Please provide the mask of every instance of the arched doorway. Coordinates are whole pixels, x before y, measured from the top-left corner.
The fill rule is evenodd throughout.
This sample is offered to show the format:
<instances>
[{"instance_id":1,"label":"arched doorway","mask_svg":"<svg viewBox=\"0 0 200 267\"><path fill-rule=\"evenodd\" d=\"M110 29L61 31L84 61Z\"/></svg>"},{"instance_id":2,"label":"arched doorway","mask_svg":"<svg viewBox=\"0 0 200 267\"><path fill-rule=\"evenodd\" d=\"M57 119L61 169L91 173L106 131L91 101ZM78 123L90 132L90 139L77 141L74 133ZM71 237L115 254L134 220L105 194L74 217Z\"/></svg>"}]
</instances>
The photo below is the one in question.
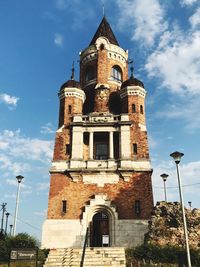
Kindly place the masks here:
<instances>
[{"instance_id":1,"label":"arched doorway","mask_svg":"<svg viewBox=\"0 0 200 267\"><path fill-rule=\"evenodd\" d=\"M110 241L109 240L109 218L108 214L104 211L100 211L93 216L92 221L90 224L90 246L92 247L96 247L109 246Z\"/></svg>"}]
</instances>

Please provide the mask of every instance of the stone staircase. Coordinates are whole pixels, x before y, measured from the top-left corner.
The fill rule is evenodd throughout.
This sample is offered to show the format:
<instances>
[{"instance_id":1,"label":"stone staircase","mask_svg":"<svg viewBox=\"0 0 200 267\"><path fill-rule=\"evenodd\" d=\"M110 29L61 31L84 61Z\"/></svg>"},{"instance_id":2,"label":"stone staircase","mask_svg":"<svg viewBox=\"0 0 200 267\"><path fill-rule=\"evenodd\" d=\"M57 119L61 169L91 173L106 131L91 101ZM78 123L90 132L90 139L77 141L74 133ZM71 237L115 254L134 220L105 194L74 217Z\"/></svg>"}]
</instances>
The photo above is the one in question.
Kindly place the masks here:
<instances>
[{"instance_id":1,"label":"stone staircase","mask_svg":"<svg viewBox=\"0 0 200 267\"><path fill-rule=\"evenodd\" d=\"M125 252L124 248L114 247L104 247L102 248L86 248L85 256L84 261L84 267L126 267ZM54 249L50 250L48 257L44 265L44 267L80 267L80 265L82 254L82 249L74 248L67 248L65 249Z\"/></svg>"}]
</instances>

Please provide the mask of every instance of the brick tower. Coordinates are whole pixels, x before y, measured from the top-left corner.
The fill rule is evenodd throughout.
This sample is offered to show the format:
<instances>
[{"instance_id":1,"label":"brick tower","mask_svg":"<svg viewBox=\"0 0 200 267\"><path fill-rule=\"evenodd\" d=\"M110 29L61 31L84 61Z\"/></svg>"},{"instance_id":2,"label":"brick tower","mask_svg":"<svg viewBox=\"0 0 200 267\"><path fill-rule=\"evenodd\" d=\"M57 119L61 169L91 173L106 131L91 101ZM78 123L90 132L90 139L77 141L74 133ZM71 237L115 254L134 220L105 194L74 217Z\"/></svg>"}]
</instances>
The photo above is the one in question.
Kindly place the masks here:
<instances>
[{"instance_id":1,"label":"brick tower","mask_svg":"<svg viewBox=\"0 0 200 267\"><path fill-rule=\"evenodd\" d=\"M143 242L144 235L153 205L151 178L152 170L150 164L145 117L145 98L146 92L142 82L132 76L128 79L128 52L120 47L106 18L104 16L89 46L80 53L80 82L75 81L73 73L71 79L62 85L59 92L60 105L59 118L59 126L56 132L53 161L50 171L51 177L47 219L43 224L42 246L49 248L81 247L88 227L89 231L89 245L93 247L108 246L121 246L125 247L137 245Z\"/></svg>"}]
</instances>

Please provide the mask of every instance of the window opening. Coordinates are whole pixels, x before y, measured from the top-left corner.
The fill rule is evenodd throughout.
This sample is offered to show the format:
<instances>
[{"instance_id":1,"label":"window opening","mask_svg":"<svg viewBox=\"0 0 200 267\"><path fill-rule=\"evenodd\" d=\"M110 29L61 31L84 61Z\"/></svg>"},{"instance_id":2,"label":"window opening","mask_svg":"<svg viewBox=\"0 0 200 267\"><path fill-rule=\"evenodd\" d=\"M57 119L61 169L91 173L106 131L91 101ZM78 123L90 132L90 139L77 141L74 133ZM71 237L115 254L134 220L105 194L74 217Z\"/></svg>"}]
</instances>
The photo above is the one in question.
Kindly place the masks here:
<instances>
[{"instance_id":1,"label":"window opening","mask_svg":"<svg viewBox=\"0 0 200 267\"><path fill-rule=\"evenodd\" d=\"M87 82L94 79L95 77L95 71L93 67L91 66L90 66L86 69L85 74L85 82Z\"/></svg>"},{"instance_id":2,"label":"window opening","mask_svg":"<svg viewBox=\"0 0 200 267\"><path fill-rule=\"evenodd\" d=\"M143 107L144 106L140 105L140 113L143 114Z\"/></svg>"},{"instance_id":3,"label":"window opening","mask_svg":"<svg viewBox=\"0 0 200 267\"><path fill-rule=\"evenodd\" d=\"M109 158L109 137L108 133L100 132L102 133L94 133L94 158L98 160L104 160Z\"/></svg>"},{"instance_id":4,"label":"window opening","mask_svg":"<svg viewBox=\"0 0 200 267\"><path fill-rule=\"evenodd\" d=\"M137 155L137 144L135 142L133 145L133 154L136 155Z\"/></svg>"},{"instance_id":5,"label":"window opening","mask_svg":"<svg viewBox=\"0 0 200 267\"><path fill-rule=\"evenodd\" d=\"M134 104L132 104L132 113L135 113L136 111L136 105Z\"/></svg>"},{"instance_id":6,"label":"window opening","mask_svg":"<svg viewBox=\"0 0 200 267\"><path fill-rule=\"evenodd\" d=\"M139 215L141 213L140 200L135 200L135 214Z\"/></svg>"},{"instance_id":7,"label":"window opening","mask_svg":"<svg viewBox=\"0 0 200 267\"><path fill-rule=\"evenodd\" d=\"M119 66L116 65L112 67L111 74L111 78L112 80L121 82L122 80L122 72Z\"/></svg>"},{"instance_id":8,"label":"window opening","mask_svg":"<svg viewBox=\"0 0 200 267\"><path fill-rule=\"evenodd\" d=\"M66 200L62 200L62 213L66 213L67 211L67 201Z\"/></svg>"},{"instance_id":9,"label":"window opening","mask_svg":"<svg viewBox=\"0 0 200 267\"><path fill-rule=\"evenodd\" d=\"M71 114L72 110L72 106L70 104L68 107L68 113Z\"/></svg>"}]
</instances>

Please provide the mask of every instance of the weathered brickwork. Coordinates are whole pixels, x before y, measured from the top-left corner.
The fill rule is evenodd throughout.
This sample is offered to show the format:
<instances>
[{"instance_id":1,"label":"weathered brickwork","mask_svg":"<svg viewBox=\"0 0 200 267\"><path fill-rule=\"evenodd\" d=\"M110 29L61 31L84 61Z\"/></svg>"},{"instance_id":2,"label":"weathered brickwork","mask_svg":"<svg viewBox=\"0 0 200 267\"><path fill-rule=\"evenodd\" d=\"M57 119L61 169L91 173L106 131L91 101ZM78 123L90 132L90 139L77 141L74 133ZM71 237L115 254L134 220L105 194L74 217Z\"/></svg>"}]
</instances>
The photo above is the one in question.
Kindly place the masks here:
<instances>
[{"instance_id":1,"label":"weathered brickwork","mask_svg":"<svg viewBox=\"0 0 200 267\"><path fill-rule=\"evenodd\" d=\"M132 174L130 182L126 182L122 179L116 184L107 184L103 187L99 187L94 184L84 184L80 175L80 182L73 182L71 178L67 175L63 174L53 174L51 177L51 183L49 196L49 200L48 219L80 219L84 210L84 208L90 200L95 194L101 193L105 193L110 201L111 200L113 205L115 205L120 219L149 219L151 212L153 203L152 202L152 193L151 176L151 172L138 172ZM140 215L136 215L134 210L134 206L135 200L140 200L141 206L141 211ZM62 214L62 200L67 200L67 205L68 209L66 214Z\"/></svg>"}]
</instances>

